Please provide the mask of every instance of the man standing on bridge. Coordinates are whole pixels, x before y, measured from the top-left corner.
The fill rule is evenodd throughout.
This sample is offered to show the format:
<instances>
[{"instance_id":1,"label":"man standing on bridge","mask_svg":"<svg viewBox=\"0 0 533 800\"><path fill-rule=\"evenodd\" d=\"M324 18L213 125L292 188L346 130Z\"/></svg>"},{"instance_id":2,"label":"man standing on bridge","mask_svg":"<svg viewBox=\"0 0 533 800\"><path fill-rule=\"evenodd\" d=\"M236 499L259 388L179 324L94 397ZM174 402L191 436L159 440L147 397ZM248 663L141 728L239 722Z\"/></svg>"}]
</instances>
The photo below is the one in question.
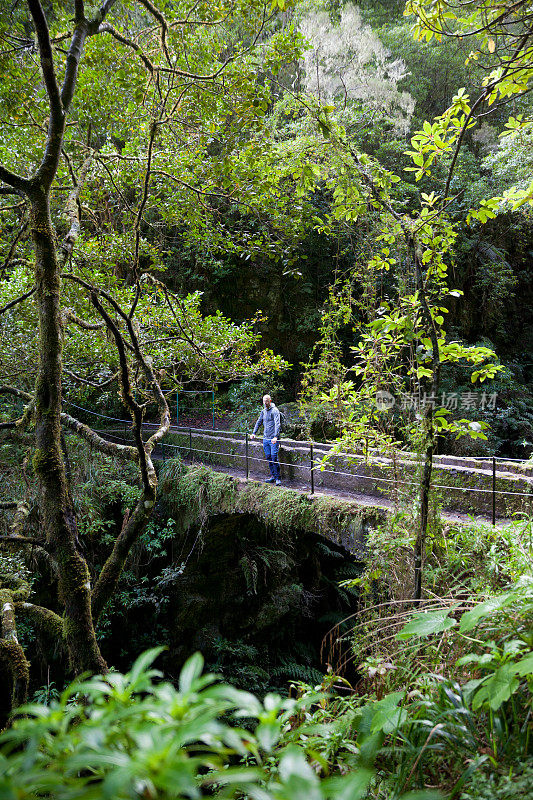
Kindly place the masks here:
<instances>
[{"instance_id":1,"label":"man standing on bridge","mask_svg":"<svg viewBox=\"0 0 533 800\"><path fill-rule=\"evenodd\" d=\"M263 408L255 425L250 438L254 438L259 427L263 424L263 447L265 455L268 461L271 475L265 482L281 485L280 470L278 459L280 424L280 412L272 401L270 395L266 394L263 398Z\"/></svg>"}]
</instances>

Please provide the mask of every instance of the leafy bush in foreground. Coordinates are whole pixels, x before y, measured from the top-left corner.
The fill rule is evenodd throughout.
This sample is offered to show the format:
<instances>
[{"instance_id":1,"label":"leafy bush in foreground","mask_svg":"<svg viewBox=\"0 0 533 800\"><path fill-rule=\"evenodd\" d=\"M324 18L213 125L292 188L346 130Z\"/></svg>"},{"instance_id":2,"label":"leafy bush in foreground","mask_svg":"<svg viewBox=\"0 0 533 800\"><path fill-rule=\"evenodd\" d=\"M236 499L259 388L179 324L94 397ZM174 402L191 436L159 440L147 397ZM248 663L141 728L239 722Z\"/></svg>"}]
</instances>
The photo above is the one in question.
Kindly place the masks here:
<instances>
[{"instance_id":1,"label":"leafy bush in foreground","mask_svg":"<svg viewBox=\"0 0 533 800\"><path fill-rule=\"evenodd\" d=\"M322 753L325 740L334 735L335 723L316 726L304 709L318 698L309 694L299 700L267 695L262 703L253 695L217 681L216 675L202 675L203 658L197 653L186 662L180 676L178 689L161 679L161 673L150 668L162 647L145 652L126 675L113 672L104 677L84 678L70 685L50 706L30 705L21 710L12 727L0 736L0 799L49 798L56 800L85 800L150 798L248 797L254 800L356 800L365 796L374 774L372 764L391 720L389 711L397 717L396 698L359 710L359 745L345 774L327 777L331 767ZM238 726L239 718L258 722L253 733ZM417 798L435 798L435 793L416 793Z\"/></svg>"}]
</instances>

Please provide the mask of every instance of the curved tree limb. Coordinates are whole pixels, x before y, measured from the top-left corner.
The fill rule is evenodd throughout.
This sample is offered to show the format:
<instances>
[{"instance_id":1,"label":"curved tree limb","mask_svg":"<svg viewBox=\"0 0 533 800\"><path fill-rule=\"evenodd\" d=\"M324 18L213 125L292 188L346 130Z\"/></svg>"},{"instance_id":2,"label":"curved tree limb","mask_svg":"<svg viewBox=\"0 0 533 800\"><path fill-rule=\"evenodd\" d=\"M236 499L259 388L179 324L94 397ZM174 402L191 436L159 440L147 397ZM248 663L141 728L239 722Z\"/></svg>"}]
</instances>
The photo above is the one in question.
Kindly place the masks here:
<instances>
[{"instance_id":1,"label":"curved tree limb","mask_svg":"<svg viewBox=\"0 0 533 800\"><path fill-rule=\"evenodd\" d=\"M46 634L55 640L58 644L62 644L64 622L62 617L47 608L27 602L15 602L15 609L18 614L28 617L39 631Z\"/></svg>"},{"instance_id":2,"label":"curved tree limb","mask_svg":"<svg viewBox=\"0 0 533 800\"><path fill-rule=\"evenodd\" d=\"M71 222L71 226L69 231L61 244L59 263L64 264L72 252L76 241L80 232L80 222L79 199L80 193L87 177L88 172L94 156L91 152L84 162L81 169L76 183L69 195L65 207L65 211Z\"/></svg>"},{"instance_id":3,"label":"curved tree limb","mask_svg":"<svg viewBox=\"0 0 533 800\"><path fill-rule=\"evenodd\" d=\"M116 373L107 380L99 383L94 382L82 377L71 371L65 368L64 368L63 372L74 380L81 383L98 389L102 389L108 386L116 380L118 376L118 373Z\"/></svg>"},{"instance_id":4,"label":"curved tree limb","mask_svg":"<svg viewBox=\"0 0 533 800\"><path fill-rule=\"evenodd\" d=\"M42 546L44 540L31 537L18 536L0 535L0 542L17 545L22 544L38 545Z\"/></svg>"},{"instance_id":5,"label":"curved tree limb","mask_svg":"<svg viewBox=\"0 0 533 800\"><path fill-rule=\"evenodd\" d=\"M152 491L143 491L132 514L125 516L121 531L116 540L111 552L99 574L92 593L92 609L93 619L97 622L105 606L114 593L128 556L132 546L144 530L153 510L155 499L155 486Z\"/></svg>"},{"instance_id":6,"label":"curved tree limb","mask_svg":"<svg viewBox=\"0 0 533 800\"><path fill-rule=\"evenodd\" d=\"M29 222L25 221L18 230L16 235L12 242L8 253L0 270L0 280L3 280L6 270L10 263L19 241L22 236L28 227L28 223ZM0 315L2 312L0 310Z\"/></svg>"},{"instance_id":7,"label":"curved tree limb","mask_svg":"<svg viewBox=\"0 0 533 800\"><path fill-rule=\"evenodd\" d=\"M88 443L97 450L106 455L119 458L122 460L136 460L138 456L137 448L127 445L118 444L104 439L100 436L88 426L63 411L61 414L61 422L70 430Z\"/></svg>"},{"instance_id":8,"label":"curved tree limb","mask_svg":"<svg viewBox=\"0 0 533 800\"><path fill-rule=\"evenodd\" d=\"M82 329L91 331L104 329L105 323L101 322L95 323L91 323L81 318L69 309L63 312L63 316L66 321L71 322L75 324Z\"/></svg>"},{"instance_id":9,"label":"curved tree limb","mask_svg":"<svg viewBox=\"0 0 533 800\"><path fill-rule=\"evenodd\" d=\"M8 394L24 400L27 402L33 401L33 395L23 390L13 387L6 385L0 385L0 395L4 394Z\"/></svg>"},{"instance_id":10,"label":"curved tree limb","mask_svg":"<svg viewBox=\"0 0 533 800\"><path fill-rule=\"evenodd\" d=\"M0 316L11 308L22 302L32 296L36 290L34 286L32 289L23 294L11 301L6 304L0 308Z\"/></svg>"},{"instance_id":11,"label":"curved tree limb","mask_svg":"<svg viewBox=\"0 0 533 800\"><path fill-rule=\"evenodd\" d=\"M117 31L110 23L107 22L99 27L99 33L107 33L124 45L132 49L138 55L145 67L152 75L155 73L156 69L154 65L138 44Z\"/></svg>"},{"instance_id":12,"label":"curved tree limb","mask_svg":"<svg viewBox=\"0 0 533 800\"><path fill-rule=\"evenodd\" d=\"M2 194L16 194L20 196L24 196L28 193L30 186L29 181L21 176L11 171L2 165L0 165L0 179L11 188L4 187L0 187L2 190Z\"/></svg>"}]
</instances>

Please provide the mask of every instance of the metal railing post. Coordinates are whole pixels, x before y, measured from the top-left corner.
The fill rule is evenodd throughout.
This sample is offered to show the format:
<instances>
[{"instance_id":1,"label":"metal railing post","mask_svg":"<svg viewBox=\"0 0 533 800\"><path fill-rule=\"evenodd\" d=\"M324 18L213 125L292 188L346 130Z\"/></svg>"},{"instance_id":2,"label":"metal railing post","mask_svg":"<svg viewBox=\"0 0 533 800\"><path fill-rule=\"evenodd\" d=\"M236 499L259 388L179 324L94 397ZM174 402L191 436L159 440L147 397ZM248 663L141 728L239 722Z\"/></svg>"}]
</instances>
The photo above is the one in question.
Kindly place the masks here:
<instances>
[{"instance_id":1,"label":"metal railing post","mask_svg":"<svg viewBox=\"0 0 533 800\"><path fill-rule=\"evenodd\" d=\"M313 444L311 441L310 446L310 467L311 489L311 494L314 494L314 463L313 448Z\"/></svg>"},{"instance_id":2,"label":"metal railing post","mask_svg":"<svg viewBox=\"0 0 533 800\"><path fill-rule=\"evenodd\" d=\"M248 446L249 442L248 438L248 434L246 431L245 444L245 453L246 475L246 479L248 482L249 476L249 451Z\"/></svg>"},{"instance_id":3,"label":"metal railing post","mask_svg":"<svg viewBox=\"0 0 533 800\"><path fill-rule=\"evenodd\" d=\"M493 455L492 462L492 522L493 527L496 521L496 459Z\"/></svg>"},{"instance_id":4,"label":"metal railing post","mask_svg":"<svg viewBox=\"0 0 533 800\"><path fill-rule=\"evenodd\" d=\"M192 459L192 431L190 426L189 428L189 459L193 460Z\"/></svg>"}]
</instances>

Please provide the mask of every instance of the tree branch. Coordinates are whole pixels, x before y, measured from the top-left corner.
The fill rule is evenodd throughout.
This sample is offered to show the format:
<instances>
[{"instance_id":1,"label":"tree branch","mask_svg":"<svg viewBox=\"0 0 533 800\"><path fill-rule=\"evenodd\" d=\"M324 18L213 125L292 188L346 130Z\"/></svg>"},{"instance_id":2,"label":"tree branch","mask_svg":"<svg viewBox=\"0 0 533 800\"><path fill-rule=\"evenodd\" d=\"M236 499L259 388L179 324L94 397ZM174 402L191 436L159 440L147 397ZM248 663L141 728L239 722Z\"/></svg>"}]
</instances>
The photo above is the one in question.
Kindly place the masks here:
<instances>
[{"instance_id":1,"label":"tree branch","mask_svg":"<svg viewBox=\"0 0 533 800\"><path fill-rule=\"evenodd\" d=\"M63 114L66 115L69 109L74 93L79 65L85 41L89 33L89 24L83 15L79 19L77 15L74 33L71 42L67 55L65 72L63 84L61 90L60 98L62 106Z\"/></svg>"},{"instance_id":2,"label":"tree branch","mask_svg":"<svg viewBox=\"0 0 533 800\"><path fill-rule=\"evenodd\" d=\"M63 411L61 414L61 422L70 430L84 440L97 450L109 456L116 457L125 460L136 461L138 456L137 448L108 441L100 436L88 426Z\"/></svg>"},{"instance_id":3,"label":"tree branch","mask_svg":"<svg viewBox=\"0 0 533 800\"><path fill-rule=\"evenodd\" d=\"M77 182L70 193L65 206L66 215L70 218L71 225L70 230L62 242L60 251L61 255L60 262L64 264L72 252L80 231L79 195L86 179L93 157L92 152L85 160L82 166Z\"/></svg>"},{"instance_id":4,"label":"tree branch","mask_svg":"<svg viewBox=\"0 0 533 800\"><path fill-rule=\"evenodd\" d=\"M2 542L16 545L21 544L29 544L42 546L44 543L44 539L37 539L32 537L18 536L0 535L0 541Z\"/></svg>"},{"instance_id":5,"label":"tree branch","mask_svg":"<svg viewBox=\"0 0 533 800\"><path fill-rule=\"evenodd\" d=\"M97 323L90 323L84 320L75 314L68 308L64 313L64 319L75 324L82 329L91 331L100 330L105 327L105 323L101 322Z\"/></svg>"},{"instance_id":6,"label":"tree branch","mask_svg":"<svg viewBox=\"0 0 533 800\"><path fill-rule=\"evenodd\" d=\"M20 196L24 196L28 194L30 187L30 183L28 180L17 174L12 172L0 164L0 180L7 184L11 187L11 191L7 191L6 187L2 187L2 194L12 194L14 193Z\"/></svg>"},{"instance_id":7,"label":"tree branch","mask_svg":"<svg viewBox=\"0 0 533 800\"><path fill-rule=\"evenodd\" d=\"M135 51L148 71L153 75L156 70L155 66L137 43L127 38L120 33L109 23L101 25L98 32L101 33L108 33L118 41Z\"/></svg>"},{"instance_id":8,"label":"tree branch","mask_svg":"<svg viewBox=\"0 0 533 800\"><path fill-rule=\"evenodd\" d=\"M150 128L150 133L147 154L147 161L143 187L143 193L134 226L135 236L135 250L133 271L136 281L138 278L139 249L140 243L140 224L142 216L148 197L153 147L155 137L157 129L157 123L153 121ZM133 316L139 296L139 289L129 315L130 320Z\"/></svg>"},{"instance_id":9,"label":"tree branch","mask_svg":"<svg viewBox=\"0 0 533 800\"><path fill-rule=\"evenodd\" d=\"M93 619L97 622L105 606L114 593L132 545L143 531L153 509L154 503L155 491L148 492L144 491L130 517L129 512L125 515L121 531L115 542L111 552L99 574L92 593L92 611Z\"/></svg>"},{"instance_id":10,"label":"tree branch","mask_svg":"<svg viewBox=\"0 0 533 800\"><path fill-rule=\"evenodd\" d=\"M11 245L8 253L0 270L0 280L3 280L6 270L9 265L18 243L21 237L27 228L29 223L26 220L18 231Z\"/></svg>"},{"instance_id":11,"label":"tree branch","mask_svg":"<svg viewBox=\"0 0 533 800\"><path fill-rule=\"evenodd\" d=\"M33 401L33 396L29 393L11 386L4 385L0 385L0 395L7 394L14 396L27 402Z\"/></svg>"},{"instance_id":12,"label":"tree branch","mask_svg":"<svg viewBox=\"0 0 533 800\"><path fill-rule=\"evenodd\" d=\"M66 59L65 73L61 90L59 90L54 67L53 53L47 21L39 0L27 0L37 35L41 66L47 92L50 110L50 119L44 155L36 174L29 184L30 190L40 191L50 187L56 174L60 154L63 143L63 137L66 117L74 94L80 61L87 36L97 33L99 26L116 0L106 0L100 8L90 24L83 14L83 3L76 3L75 27ZM15 184L0 172L0 178L11 185Z\"/></svg>"},{"instance_id":13,"label":"tree branch","mask_svg":"<svg viewBox=\"0 0 533 800\"><path fill-rule=\"evenodd\" d=\"M0 316L13 307L27 299L35 293L35 286L32 289L20 296L16 298L0 308Z\"/></svg>"},{"instance_id":14,"label":"tree branch","mask_svg":"<svg viewBox=\"0 0 533 800\"><path fill-rule=\"evenodd\" d=\"M167 43L168 27L168 22L162 13L152 4L150 0L137 0L141 5L145 7L148 12L158 21L161 31L161 47L169 65L172 63L168 51Z\"/></svg>"},{"instance_id":15,"label":"tree branch","mask_svg":"<svg viewBox=\"0 0 533 800\"><path fill-rule=\"evenodd\" d=\"M0 186L0 196L8 196L14 195L18 196L23 195L20 190L16 189L12 186ZM4 210L6 209L1 209Z\"/></svg>"},{"instance_id":16,"label":"tree branch","mask_svg":"<svg viewBox=\"0 0 533 800\"><path fill-rule=\"evenodd\" d=\"M119 373L116 373L107 380L100 383L94 382L82 377L71 371L65 368L63 369L64 373L73 379L83 384L88 385L94 388L102 389L109 385L117 379Z\"/></svg>"},{"instance_id":17,"label":"tree branch","mask_svg":"<svg viewBox=\"0 0 533 800\"><path fill-rule=\"evenodd\" d=\"M145 491L149 490L151 483L148 458L142 438L142 427L143 411L141 407L136 401L133 395L124 339L117 326L100 301L97 292L91 292L91 301L102 317L114 338L119 356L121 392L125 404L130 412L133 423L133 434L139 460L142 481ZM120 310L121 316L128 318L120 308ZM119 306L113 299L112 304Z\"/></svg>"},{"instance_id":18,"label":"tree branch","mask_svg":"<svg viewBox=\"0 0 533 800\"><path fill-rule=\"evenodd\" d=\"M32 17L37 37L42 72L49 101L49 105L51 114L51 120L50 125L52 126L52 117L56 117L55 121L62 124L63 118L61 98L55 72L53 54L48 25L44 11L39 0L27 0L29 9Z\"/></svg>"},{"instance_id":19,"label":"tree branch","mask_svg":"<svg viewBox=\"0 0 533 800\"><path fill-rule=\"evenodd\" d=\"M27 602L15 602L15 610L19 613L30 618L32 622L38 630L50 636L59 645L63 645L63 619L59 615L47 608Z\"/></svg>"}]
</instances>

